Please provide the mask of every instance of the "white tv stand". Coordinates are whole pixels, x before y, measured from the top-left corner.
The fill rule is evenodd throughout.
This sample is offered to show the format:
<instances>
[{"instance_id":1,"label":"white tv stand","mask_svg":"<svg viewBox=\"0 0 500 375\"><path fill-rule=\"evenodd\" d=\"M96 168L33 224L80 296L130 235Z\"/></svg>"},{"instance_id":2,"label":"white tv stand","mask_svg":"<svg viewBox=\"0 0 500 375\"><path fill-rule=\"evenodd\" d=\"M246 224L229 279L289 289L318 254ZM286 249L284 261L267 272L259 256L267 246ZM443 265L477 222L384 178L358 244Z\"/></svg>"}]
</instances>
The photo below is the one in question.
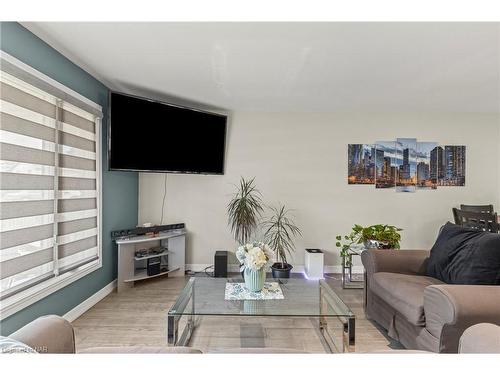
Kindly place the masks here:
<instances>
[{"instance_id":1,"label":"white tv stand","mask_svg":"<svg viewBox=\"0 0 500 375\"><path fill-rule=\"evenodd\" d=\"M176 229L162 232L155 236L136 236L116 239L116 243L118 247L118 274L117 291L121 292L132 287L136 281L167 275L175 277L185 276L185 241L186 229ZM148 258L154 256L168 256L168 263L167 270L156 275L148 276L146 270L136 270L136 263L141 262L145 263ZM140 258L135 258L135 252L142 248L148 248L162 246L169 250L160 254L147 256Z\"/></svg>"}]
</instances>

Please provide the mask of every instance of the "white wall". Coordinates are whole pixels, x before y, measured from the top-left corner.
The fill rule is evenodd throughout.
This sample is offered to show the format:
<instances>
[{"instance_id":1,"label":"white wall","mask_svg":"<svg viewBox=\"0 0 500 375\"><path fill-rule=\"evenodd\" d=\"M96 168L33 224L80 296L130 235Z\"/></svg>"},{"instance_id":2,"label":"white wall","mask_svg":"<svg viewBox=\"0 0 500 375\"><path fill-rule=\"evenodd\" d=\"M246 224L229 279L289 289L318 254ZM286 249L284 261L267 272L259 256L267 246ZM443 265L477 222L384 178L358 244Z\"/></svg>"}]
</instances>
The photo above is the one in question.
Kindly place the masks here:
<instances>
[{"instance_id":1,"label":"white wall","mask_svg":"<svg viewBox=\"0 0 500 375\"><path fill-rule=\"evenodd\" d=\"M226 163L226 174L221 176L185 175L168 175L164 223L185 222L189 231L187 254L187 264L213 264L214 250L219 249L233 250L235 246L227 226L226 206L240 177L256 177L256 183L268 204L281 202L294 209L295 220L304 236L296 241L297 251L291 263L302 265L304 249L311 247L326 250L325 263L334 266L340 263L334 243L335 234L348 233L355 222L363 225L387 223L402 227L402 248L429 249L433 244L439 226L452 219L451 208L461 203L493 203L500 207L499 123L498 116L478 114L318 114L273 113L234 113L228 131ZM347 144L392 140L398 137L415 137L420 141L436 141L442 144L463 144L467 146L467 171L465 187L443 187L433 191L418 191L414 193L397 193L391 189L376 189L372 186L348 185L346 181L347 169ZM164 174L140 174L139 191L139 223L160 221Z\"/></svg>"}]
</instances>

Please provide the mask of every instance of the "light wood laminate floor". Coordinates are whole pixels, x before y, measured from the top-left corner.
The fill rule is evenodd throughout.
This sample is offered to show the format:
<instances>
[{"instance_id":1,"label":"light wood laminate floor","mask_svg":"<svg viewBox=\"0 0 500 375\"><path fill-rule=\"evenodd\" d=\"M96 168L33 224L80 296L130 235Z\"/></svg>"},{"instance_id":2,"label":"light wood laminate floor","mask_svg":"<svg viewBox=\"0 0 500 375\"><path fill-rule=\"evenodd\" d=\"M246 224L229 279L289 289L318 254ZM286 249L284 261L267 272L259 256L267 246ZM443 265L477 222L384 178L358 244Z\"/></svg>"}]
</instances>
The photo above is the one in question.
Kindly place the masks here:
<instances>
[{"instance_id":1,"label":"light wood laminate floor","mask_svg":"<svg viewBox=\"0 0 500 375\"><path fill-rule=\"evenodd\" d=\"M166 319L167 313L185 284L188 278L170 278L164 277L135 283L135 287L120 294L113 292L98 303L73 322L75 330L77 351L86 348L100 346L166 346ZM274 347L298 349L313 353L326 353L325 345L317 328L317 320L309 318L294 318L201 317L189 345L205 352L219 349L245 347ZM335 288L344 301L356 315L356 352L369 352L402 348L400 344L387 337L383 331L365 318L363 311L363 291L359 289L344 290L340 288L340 275L335 275L327 281ZM333 328L340 338L341 332L340 323Z\"/></svg>"}]
</instances>

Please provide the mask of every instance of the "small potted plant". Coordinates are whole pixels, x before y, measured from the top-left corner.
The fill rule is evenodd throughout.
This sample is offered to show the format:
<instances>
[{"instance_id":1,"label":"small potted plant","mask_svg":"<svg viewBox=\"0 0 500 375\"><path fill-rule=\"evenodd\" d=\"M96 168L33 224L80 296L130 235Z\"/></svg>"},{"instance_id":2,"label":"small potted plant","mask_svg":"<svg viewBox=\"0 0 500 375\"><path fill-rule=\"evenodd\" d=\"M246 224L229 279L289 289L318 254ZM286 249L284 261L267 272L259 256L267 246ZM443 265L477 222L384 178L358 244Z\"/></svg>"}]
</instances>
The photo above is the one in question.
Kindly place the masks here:
<instances>
[{"instance_id":1,"label":"small potted plant","mask_svg":"<svg viewBox=\"0 0 500 375\"><path fill-rule=\"evenodd\" d=\"M266 242L274 252L276 257L276 262L271 266L273 278L289 278L292 267L293 266L287 263L287 254L291 254L294 250L294 246L293 241L296 236L301 235L301 230L297 227L289 216L289 212L283 204L279 208L271 207L272 213L270 218L264 221L263 225L265 229L264 238Z\"/></svg>"},{"instance_id":2,"label":"small potted plant","mask_svg":"<svg viewBox=\"0 0 500 375\"><path fill-rule=\"evenodd\" d=\"M252 292L260 292L264 286L266 275L266 268L272 256L269 246L261 242L257 242L255 243L249 243L239 247L236 252L236 256L242 265L240 269L244 275L245 287Z\"/></svg>"},{"instance_id":3,"label":"small potted plant","mask_svg":"<svg viewBox=\"0 0 500 375\"><path fill-rule=\"evenodd\" d=\"M400 249L400 244L401 236L399 232L403 230L392 225L378 224L365 227L356 224L353 228L352 232L357 241L358 244L364 244L365 248L394 249Z\"/></svg>"},{"instance_id":4,"label":"small potted plant","mask_svg":"<svg viewBox=\"0 0 500 375\"><path fill-rule=\"evenodd\" d=\"M366 227L356 224L355 224L350 234L344 236L340 235L336 235L336 247L340 249L340 255L344 258L348 255L349 251L354 244L363 244L366 249L370 248L389 249L400 249L400 244L401 236L399 232L403 230L392 225L378 224Z\"/></svg>"}]
</instances>

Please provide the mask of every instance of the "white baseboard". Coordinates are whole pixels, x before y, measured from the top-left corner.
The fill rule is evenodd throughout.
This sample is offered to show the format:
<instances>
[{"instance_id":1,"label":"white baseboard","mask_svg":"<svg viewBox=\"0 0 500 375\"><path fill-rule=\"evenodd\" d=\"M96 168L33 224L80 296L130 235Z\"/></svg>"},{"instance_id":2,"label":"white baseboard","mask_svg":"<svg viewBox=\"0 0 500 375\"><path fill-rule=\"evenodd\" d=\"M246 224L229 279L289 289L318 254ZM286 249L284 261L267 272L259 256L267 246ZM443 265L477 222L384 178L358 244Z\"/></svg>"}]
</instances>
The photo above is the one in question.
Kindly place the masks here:
<instances>
[{"instance_id":1,"label":"white baseboard","mask_svg":"<svg viewBox=\"0 0 500 375\"><path fill-rule=\"evenodd\" d=\"M206 267L213 266L213 264L186 264L186 270L190 270L194 272L203 272ZM324 266L324 273L341 273L342 268L339 264L338 266ZM294 265L291 273L304 273L304 265ZM239 266L236 264L228 264L228 272L239 272ZM362 266L353 266L352 271L354 274L363 273L364 269ZM207 272L212 272L214 269L208 269Z\"/></svg>"},{"instance_id":2,"label":"white baseboard","mask_svg":"<svg viewBox=\"0 0 500 375\"><path fill-rule=\"evenodd\" d=\"M63 316L65 319L71 322L75 320L92 307L105 297L115 290L117 286L117 280L115 279L110 283L97 292L69 311L65 314Z\"/></svg>"}]
</instances>

